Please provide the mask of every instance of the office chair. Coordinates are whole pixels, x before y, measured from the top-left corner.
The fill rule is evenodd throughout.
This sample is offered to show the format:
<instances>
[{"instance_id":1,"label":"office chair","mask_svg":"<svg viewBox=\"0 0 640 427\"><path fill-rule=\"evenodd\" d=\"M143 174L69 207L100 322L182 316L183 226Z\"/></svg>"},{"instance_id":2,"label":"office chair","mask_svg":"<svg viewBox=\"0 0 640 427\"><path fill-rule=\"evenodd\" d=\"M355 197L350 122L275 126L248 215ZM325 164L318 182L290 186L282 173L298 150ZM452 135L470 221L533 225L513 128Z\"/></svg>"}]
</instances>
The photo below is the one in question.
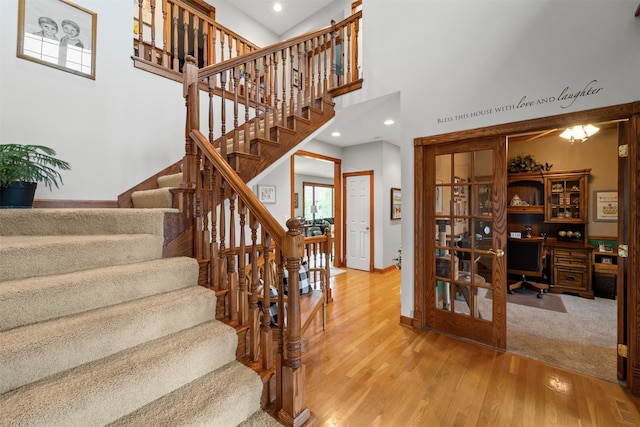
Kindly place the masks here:
<instances>
[{"instance_id":1,"label":"office chair","mask_svg":"<svg viewBox=\"0 0 640 427\"><path fill-rule=\"evenodd\" d=\"M514 238L508 238L507 243L507 273L521 275L521 280L508 286L508 293L512 294L514 289L523 288L535 290L538 298L542 298L544 292L549 290L549 285L542 283L532 282L527 280L527 276L531 276L545 278L544 271L546 255L543 237L535 237L533 238L524 238L520 239Z\"/></svg>"}]
</instances>

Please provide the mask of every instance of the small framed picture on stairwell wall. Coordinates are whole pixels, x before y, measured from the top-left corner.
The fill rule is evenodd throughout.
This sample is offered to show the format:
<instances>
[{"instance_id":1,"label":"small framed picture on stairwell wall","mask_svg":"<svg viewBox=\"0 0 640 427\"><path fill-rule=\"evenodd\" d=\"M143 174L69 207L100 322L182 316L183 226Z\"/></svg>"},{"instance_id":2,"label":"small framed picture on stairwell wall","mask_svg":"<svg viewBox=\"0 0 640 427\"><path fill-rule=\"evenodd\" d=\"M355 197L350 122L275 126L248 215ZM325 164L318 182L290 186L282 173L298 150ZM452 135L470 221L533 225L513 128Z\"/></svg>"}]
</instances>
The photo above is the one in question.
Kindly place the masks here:
<instances>
[{"instance_id":1,"label":"small framed picture on stairwell wall","mask_svg":"<svg viewBox=\"0 0 640 427\"><path fill-rule=\"evenodd\" d=\"M276 186L272 185L258 185L258 197L260 201L264 204L276 204Z\"/></svg>"}]
</instances>

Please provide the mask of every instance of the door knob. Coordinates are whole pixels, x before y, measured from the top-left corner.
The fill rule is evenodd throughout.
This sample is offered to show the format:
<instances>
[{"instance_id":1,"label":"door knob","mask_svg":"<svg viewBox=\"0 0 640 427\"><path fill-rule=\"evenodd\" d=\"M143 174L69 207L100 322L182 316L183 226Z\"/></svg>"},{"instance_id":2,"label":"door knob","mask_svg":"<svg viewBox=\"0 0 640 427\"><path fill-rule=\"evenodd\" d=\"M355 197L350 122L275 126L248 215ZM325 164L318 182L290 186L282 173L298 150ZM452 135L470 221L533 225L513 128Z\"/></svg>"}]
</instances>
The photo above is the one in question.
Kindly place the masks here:
<instances>
[{"instance_id":1,"label":"door knob","mask_svg":"<svg viewBox=\"0 0 640 427\"><path fill-rule=\"evenodd\" d=\"M498 256L496 257L500 257L504 256L504 252L502 249L498 249L494 250L493 249L489 249L487 252L491 254Z\"/></svg>"}]
</instances>

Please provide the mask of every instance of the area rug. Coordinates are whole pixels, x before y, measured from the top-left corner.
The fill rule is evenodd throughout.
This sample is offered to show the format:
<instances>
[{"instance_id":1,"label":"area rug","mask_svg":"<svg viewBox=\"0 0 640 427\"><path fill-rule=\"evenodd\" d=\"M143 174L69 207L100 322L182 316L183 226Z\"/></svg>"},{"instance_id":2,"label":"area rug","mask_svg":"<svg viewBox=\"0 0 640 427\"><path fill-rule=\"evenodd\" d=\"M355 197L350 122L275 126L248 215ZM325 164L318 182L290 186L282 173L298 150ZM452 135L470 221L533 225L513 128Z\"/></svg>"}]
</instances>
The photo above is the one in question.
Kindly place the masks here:
<instances>
[{"instance_id":1,"label":"area rug","mask_svg":"<svg viewBox=\"0 0 640 427\"><path fill-rule=\"evenodd\" d=\"M563 313L567 312L561 297L559 295L546 293L542 298L537 298L535 291L528 289L515 289L512 294L507 294L507 302L520 305ZM491 298L491 291L487 291L486 298Z\"/></svg>"}]
</instances>

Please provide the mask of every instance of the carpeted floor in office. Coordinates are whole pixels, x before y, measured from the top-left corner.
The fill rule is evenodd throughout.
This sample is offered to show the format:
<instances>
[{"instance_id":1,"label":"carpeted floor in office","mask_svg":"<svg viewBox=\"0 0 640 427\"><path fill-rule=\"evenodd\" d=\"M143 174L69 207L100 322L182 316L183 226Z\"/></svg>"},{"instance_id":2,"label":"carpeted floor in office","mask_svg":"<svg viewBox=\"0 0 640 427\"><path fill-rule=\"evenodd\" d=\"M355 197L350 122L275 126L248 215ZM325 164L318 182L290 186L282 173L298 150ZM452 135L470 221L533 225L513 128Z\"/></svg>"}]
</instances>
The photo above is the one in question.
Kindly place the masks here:
<instances>
[{"instance_id":1,"label":"carpeted floor in office","mask_svg":"<svg viewBox=\"0 0 640 427\"><path fill-rule=\"evenodd\" d=\"M546 294L539 300L533 292L515 290L515 296L508 295L507 312L507 351L616 383L616 357L617 301L598 297L593 300L565 294ZM484 318L489 318L491 309L490 294L478 298L479 309ZM513 296L517 301L510 302Z\"/></svg>"}]
</instances>

